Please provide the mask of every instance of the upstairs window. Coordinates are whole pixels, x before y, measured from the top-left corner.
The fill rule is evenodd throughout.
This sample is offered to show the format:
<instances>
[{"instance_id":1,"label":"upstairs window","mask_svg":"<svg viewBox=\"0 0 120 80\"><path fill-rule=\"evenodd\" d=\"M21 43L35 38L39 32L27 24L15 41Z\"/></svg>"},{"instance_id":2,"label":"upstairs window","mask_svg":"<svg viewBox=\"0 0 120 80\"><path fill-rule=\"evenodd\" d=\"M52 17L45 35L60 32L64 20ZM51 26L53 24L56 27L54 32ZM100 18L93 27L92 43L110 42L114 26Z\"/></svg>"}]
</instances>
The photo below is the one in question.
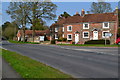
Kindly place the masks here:
<instances>
[{"instance_id":1,"label":"upstairs window","mask_svg":"<svg viewBox=\"0 0 120 80\"><path fill-rule=\"evenodd\" d=\"M104 22L103 24L103 28L109 28L109 22Z\"/></svg>"},{"instance_id":2,"label":"upstairs window","mask_svg":"<svg viewBox=\"0 0 120 80\"><path fill-rule=\"evenodd\" d=\"M67 31L72 31L72 26L67 26Z\"/></svg>"},{"instance_id":3,"label":"upstairs window","mask_svg":"<svg viewBox=\"0 0 120 80\"><path fill-rule=\"evenodd\" d=\"M55 28L55 32L58 32L58 28Z\"/></svg>"},{"instance_id":4,"label":"upstairs window","mask_svg":"<svg viewBox=\"0 0 120 80\"><path fill-rule=\"evenodd\" d=\"M84 23L83 25L83 29L89 29L89 23Z\"/></svg>"}]
</instances>

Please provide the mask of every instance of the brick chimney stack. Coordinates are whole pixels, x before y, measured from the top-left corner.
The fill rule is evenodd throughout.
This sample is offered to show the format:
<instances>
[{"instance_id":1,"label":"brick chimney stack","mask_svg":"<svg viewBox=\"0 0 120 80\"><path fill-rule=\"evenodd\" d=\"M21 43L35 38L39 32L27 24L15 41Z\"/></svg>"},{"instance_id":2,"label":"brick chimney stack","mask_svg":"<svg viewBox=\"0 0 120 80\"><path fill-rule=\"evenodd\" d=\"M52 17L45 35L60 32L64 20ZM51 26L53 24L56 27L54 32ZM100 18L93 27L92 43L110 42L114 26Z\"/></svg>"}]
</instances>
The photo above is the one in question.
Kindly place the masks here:
<instances>
[{"instance_id":1,"label":"brick chimney stack","mask_svg":"<svg viewBox=\"0 0 120 80\"><path fill-rule=\"evenodd\" d=\"M86 15L85 14L84 8L83 10L82 8L81 15L82 16Z\"/></svg>"}]
</instances>

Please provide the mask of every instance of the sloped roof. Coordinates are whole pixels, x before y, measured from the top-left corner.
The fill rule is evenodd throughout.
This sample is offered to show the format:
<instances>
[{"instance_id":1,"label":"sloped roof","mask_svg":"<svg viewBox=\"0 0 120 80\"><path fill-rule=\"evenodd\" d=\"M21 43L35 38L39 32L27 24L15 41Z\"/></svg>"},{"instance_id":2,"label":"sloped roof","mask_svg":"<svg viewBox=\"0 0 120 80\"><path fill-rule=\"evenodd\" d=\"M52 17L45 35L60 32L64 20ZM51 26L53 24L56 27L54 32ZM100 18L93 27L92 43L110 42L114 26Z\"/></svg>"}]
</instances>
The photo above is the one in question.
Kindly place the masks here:
<instances>
[{"instance_id":1,"label":"sloped roof","mask_svg":"<svg viewBox=\"0 0 120 80\"><path fill-rule=\"evenodd\" d=\"M59 25L60 26L64 24L76 23L87 22L105 22L116 21L117 19L117 14L116 16L114 12L112 13L105 13L91 14L86 14L83 16L78 15L69 17L67 18L60 19L58 22L51 25L50 28L53 27L57 27Z\"/></svg>"},{"instance_id":2,"label":"sloped roof","mask_svg":"<svg viewBox=\"0 0 120 80\"><path fill-rule=\"evenodd\" d=\"M42 31L40 30L35 30L35 34L36 36L39 35L49 34L50 33L49 29L45 30ZM25 35L32 35L33 31L34 30L25 30ZM19 30L18 34L21 35L22 35L23 31L24 30Z\"/></svg>"}]
</instances>

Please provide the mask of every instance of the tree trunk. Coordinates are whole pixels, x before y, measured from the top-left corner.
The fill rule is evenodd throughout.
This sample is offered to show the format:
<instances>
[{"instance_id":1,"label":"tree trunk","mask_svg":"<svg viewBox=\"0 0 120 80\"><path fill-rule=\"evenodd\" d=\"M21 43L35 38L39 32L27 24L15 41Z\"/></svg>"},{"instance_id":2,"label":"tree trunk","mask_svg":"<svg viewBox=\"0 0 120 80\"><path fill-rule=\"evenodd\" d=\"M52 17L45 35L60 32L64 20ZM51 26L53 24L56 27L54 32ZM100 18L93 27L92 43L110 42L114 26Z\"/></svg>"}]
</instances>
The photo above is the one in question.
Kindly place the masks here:
<instances>
[{"instance_id":1,"label":"tree trunk","mask_svg":"<svg viewBox=\"0 0 120 80\"><path fill-rule=\"evenodd\" d=\"M34 42L35 30L33 25L32 30L32 38L33 42Z\"/></svg>"},{"instance_id":2,"label":"tree trunk","mask_svg":"<svg viewBox=\"0 0 120 80\"><path fill-rule=\"evenodd\" d=\"M23 26L23 42L25 42L25 26Z\"/></svg>"}]
</instances>

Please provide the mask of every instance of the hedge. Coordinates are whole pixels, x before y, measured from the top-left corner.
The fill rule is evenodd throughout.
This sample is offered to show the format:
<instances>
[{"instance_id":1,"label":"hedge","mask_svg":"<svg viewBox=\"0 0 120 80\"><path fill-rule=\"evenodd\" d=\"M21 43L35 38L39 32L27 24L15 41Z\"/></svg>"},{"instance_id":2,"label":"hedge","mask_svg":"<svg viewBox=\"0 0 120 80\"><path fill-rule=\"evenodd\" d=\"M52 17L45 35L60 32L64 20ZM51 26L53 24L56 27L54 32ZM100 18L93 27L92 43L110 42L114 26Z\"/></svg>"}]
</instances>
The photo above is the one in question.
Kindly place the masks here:
<instances>
[{"instance_id":1,"label":"hedge","mask_svg":"<svg viewBox=\"0 0 120 80\"><path fill-rule=\"evenodd\" d=\"M105 40L89 40L91 41L86 41L85 44L105 44ZM106 40L106 44L110 44L110 40Z\"/></svg>"}]
</instances>

